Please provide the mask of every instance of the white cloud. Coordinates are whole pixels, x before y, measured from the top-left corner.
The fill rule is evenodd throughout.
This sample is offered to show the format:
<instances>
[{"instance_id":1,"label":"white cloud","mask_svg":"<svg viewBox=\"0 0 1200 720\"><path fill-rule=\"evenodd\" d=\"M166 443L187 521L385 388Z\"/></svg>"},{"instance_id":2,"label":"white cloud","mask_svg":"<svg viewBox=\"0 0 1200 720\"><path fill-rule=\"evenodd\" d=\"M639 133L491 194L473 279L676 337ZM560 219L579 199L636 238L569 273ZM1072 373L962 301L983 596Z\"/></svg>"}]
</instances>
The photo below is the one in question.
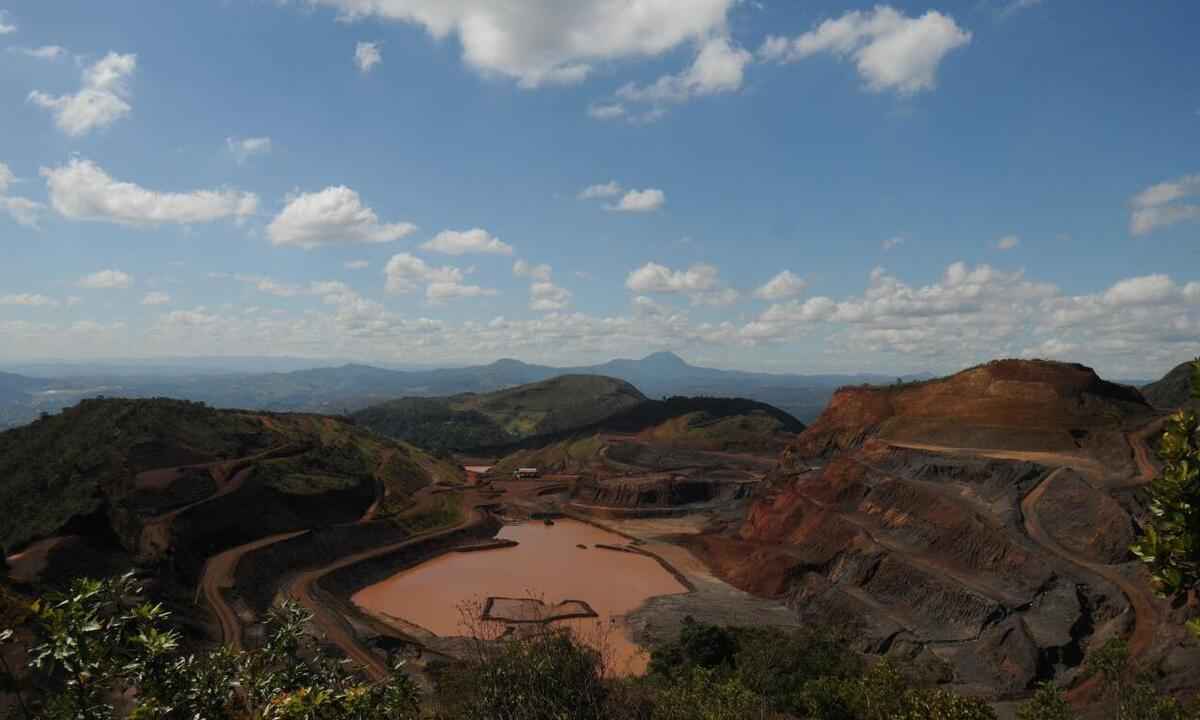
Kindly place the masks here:
<instances>
[{"instance_id":1,"label":"white cloud","mask_svg":"<svg viewBox=\"0 0 1200 720\"><path fill-rule=\"evenodd\" d=\"M1033 8L1041 4L1044 0L1010 0L1000 11L1001 17L1006 17L1022 10Z\"/></svg>"},{"instance_id":2,"label":"white cloud","mask_svg":"<svg viewBox=\"0 0 1200 720\"><path fill-rule=\"evenodd\" d=\"M353 260L351 261L346 261L343 265L346 270L360 270L368 268L370 264L367 260Z\"/></svg>"},{"instance_id":3,"label":"white cloud","mask_svg":"<svg viewBox=\"0 0 1200 720\"><path fill-rule=\"evenodd\" d=\"M251 157L269 153L272 149L272 141L270 137L258 137L244 138L228 137L226 141L227 148L239 164L245 163Z\"/></svg>"},{"instance_id":4,"label":"white cloud","mask_svg":"<svg viewBox=\"0 0 1200 720\"><path fill-rule=\"evenodd\" d=\"M258 199L256 195L229 189L199 190L185 193L152 191L132 183L117 181L92 162L74 158L69 164L58 168L42 168L41 173L46 179L52 205L62 215L70 219L107 222L133 226L169 223L190 224L210 222L226 218L244 219L257 211Z\"/></svg>"},{"instance_id":5,"label":"white cloud","mask_svg":"<svg viewBox=\"0 0 1200 720\"><path fill-rule=\"evenodd\" d=\"M16 223L36 229L39 227L39 219L40 213L44 206L40 203L22 197L6 197L0 196L0 208L7 212Z\"/></svg>"},{"instance_id":6,"label":"white cloud","mask_svg":"<svg viewBox=\"0 0 1200 720\"><path fill-rule=\"evenodd\" d=\"M58 301L45 295L37 294L19 293L21 294L12 294L0 295L0 305L40 307L55 307L59 305Z\"/></svg>"},{"instance_id":7,"label":"white cloud","mask_svg":"<svg viewBox=\"0 0 1200 720\"><path fill-rule=\"evenodd\" d=\"M136 55L109 52L106 56L83 71L82 87L76 94L55 97L41 91L33 91L29 96L29 101L54 112L57 126L70 136L81 136L93 130L107 127L131 113L132 109L128 102L130 92L127 82L136 69L137 61Z\"/></svg>"},{"instance_id":8,"label":"white cloud","mask_svg":"<svg viewBox=\"0 0 1200 720\"><path fill-rule=\"evenodd\" d=\"M93 273L82 278L77 283L79 287L87 289L125 289L131 287L134 279L128 274L119 270L107 269Z\"/></svg>"},{"instance_id":9,"label":"white cloud","mask_svg":"<svg viewBox=\"0 0 1200 720\"><path fill-rule=\"evenodd\" d=\"M260 292L278 297L293 297L303 294L303 289L298 286L278 281L266 276L238 274L232 277L237 280L253 287Z\"/></svg>"},{"instance_id":10,"label":"white cloud","mask_svg":"<svg viewBox=\"0 0 1200 720\"><path fill-rule=\"evenodd\" d=\"M769 36L758 51L761 59L783 63L796 62L820 53L830 53L840 57L853 59L859 73L873 92L892 90L906 96L935 89L937 68L948 53L971 42L972 34L958 26L952 17L931 10L919 17L908 17L888 5L880 5L869 11L851 11L838 18L824 21L813 30L793 38Z\"/></svg>"},{"instance_id":11,"label":"white cloud","mask_svg":"<svg viewBox=\"0 0 1200 720\"><path fill-rule=\"evenodd\" d=\"M565 309L570 304L571 292L548 281L539 281L533 283L530 288L530 309L537 311L556 311Z\"/></svg>"},{"instance_id":12,"label":"white cloud","mask_svg":"<svg viewBox=\"0 0 1200 720\"><path fill-rule=\"evenodd\" d=\"M1121 280L1108 289L1103 296L1104 302L1113 306L1124 306L1154 304L1166 302L1182 291L1177 288L1169 276L1162 274L1155 274Z\"/></svg>"},{"instance_id":13,"label":"white cloud","mask_svg":"<svg viewBox=\"0 0 1200 720\"><path fill-rule=\"evenodd\" d=\"M723 305L730 304L738 299L738 293L734 290L726 287L720 282L718 269L714 266L706 264L696 264L685 270L677 271L654 262L649 262L627 275L626 287L635 292L648 293L683 294L694 304Z\"/></svg>"},{"instance_id":14,"label":"white cloud","mask_svg":"<svg viewBox=\"0 0 1200 720\"><path fill-rule=\"evenodd\" d=\"M169 304L171 300L169 293L158 291L153 291L146 294L141 301L141 305L154 306Z\"/></svg>"},{"instance_id":15,"label":"white cloud","mask_svg":"<svg viewBox=\"0 0 1200 720\"><path fill-rule=\"evenodd\" d=\"M522 259L518 259L513 266L513 274L517 277L528 278L532 280L530 287L530 309L543 312L564 310L569 306L572 295L570 291L557 285L552 282L552 267L547 264L534 265Z\"/></svg>"},{"instance_id":16,"label":"white cloud","mask_svg":"<svg viewBox=\"0 0 1200 720\"><path fill-rule=\"evenodd\" d=\"M588 105L587 112L588 116L594 119L601 120L613 120L626 116L626 109L622 103L592 103Z\"/></svg>"},{"instance_id":17,"label":"white cloud","mask_svg":"<svg viewBox=\"0 0 1200 720\"><path fill-rule=\"evenodd\" d=\"M886 252L890 251L905 243L905 239L903 236L896 236L885 239L882 243L882 249Z\"/></svg>"},{"instance_id":18,"label":"white cloud","mask_svg":"<svg viewBox=\"0 0 1200 720\"><path fill-rule=\"evenodd\" d=\"M454 231L448 230L440 232L431 240L420 246L423 250L456 256L467 254L488 254L513 255L513 247L499 240L483 229L476 228L471 230L461 231Z\"/></svg>"},{"instance_id":19,"label":"white cloud","mask_svg":"<svg viewBox=\"0 0 1200 720\"><path fill-rule=\"evenodd\" d=\"M285 208L273 219L267 229L267 235L275 246L296 246L309 249L324 245L360 243L384 243L398 240L416 232L416 226L410 223L381 223L375 212L363 204L356 192L345 186L336 186L314 193L305 193L292 197Z\"/></svg>"},{"instance_id":20,"label":"white cloud","mask_svg":"<svg viewBox=\"0 0 1200 720\"><path fill-rule=\"evenodd\" d=\"M8 15L6 11L0 10L0 35L5 35L17 32L17 26L10 24L7 20Z\"/></svg>"},{"instance_id":21,"label":"white cloud","mask_svg":"<svg viewBox=\"0 0 1200 720\"><path fill-rule=\"evenodd\" d=\"M581 199L596 199L614 197L622 193L622 187L617 181L613 180L606 183L592 185L579 192L576 198Z\"/></svg>"},{"instance_id":22,"label":"white cloud","mask_svg":"<svg viewBox=\"0 0 1200 720\"><path fill-rule=\"evenodd\" d=\"M996 241L996 247L998 250L1005 251L1011 250L1017 248L1020 244L1020 238L1015 235L1007 235L1000 238Z\"/></svg>"},{"instance_id":23,"label":"white cloud","mask_svg":"<svg viewBox=\"0 0 1200 720\"><path fill-rule=\"evenodd\" d=\"M1200 220L1200 205L1193 202L1185 203L1177 202L1185 199L1200 196L1200 174L1181 177L1152 186L1135 195L1131 200L1132 210L1130 225L1130 232L1136 236L1144 235L1160 228L1191 220Z\"/></svg>"},{"instance_id":24,"label":"white cloud","mask_svg":"<svg viewBox=\"0 0 1200 720\"><path fill-rule=\"evenodd\" d=\"M738 91L742 87L745 67L754 59L748 51L734 46L727 37L717 36L707 39L700 47L692 65L687 70L675 75L664 75L652 84L640 87L630 82L617 90L617 96L625 101L649 103L659 105L669 103L682 103L693 97Z\"/></svg>"},{"instance_id":25,"label":"white cloud","mask_svg":"<svg viewBox=\"0 0 1200 720\"><path fill-rule=\"evenodd\" d=\"M642 190L629 190L615 205L611 205L608 209L619 212L651 212L659 210L665 205L666 199L665 193L661 189L649 188Z\"/></svg>"},{"instance_id":26,"label":"white cloud","mask_svg":"<svg viewBox=\"0 0 1200 720\"><path fill-rule=\"evenodd\" d=\"M518 277L527 277L538 281L547 282L551 279L552 268L547 264L533 265L523 259L519 259L514 263L513 270L514 275Z\"/></svg>"},{"instance_id":27,"label":"white cloud","mask_svg":"<svg viewBox=\"0 0 1200 720\"><path fill-rule=\"evenodd\" d=\"M766 300L782 300L798 296L803 292L807 284L805 281L788 270L783 270L754 292L755 297Z\"/></svg>"},{"instance_id":28,"label":"white cloud","mask_svg":"<svg viewBox=\"0 0 1200 720\"><path fill-rule=\"evenodd\" d=\"M453 35L460 40L464 62L484 74L496 74L517 79L523 87L578 83L588 76L596 64L617 60L657 56L686 42L704 39L724 28L729 10L737 4L737 0L640 0L636 3L610 0L527 0L523 2L501 2L486 0L312 0L317 4L333 7L347 20L372 17L418 24L437 40Z\"/></svg>"},{"instance_id":29,"label":"white cloud","mask_svg":"<svg viewBox=\"0 0 1200 720\"><path fill-rule=\"evenodd\" d=\"M355 63L362 73L369 73L375 65L382 64L382 56L379 44L374 42L360 42L356 44L355 55Z\"/></svg>"},{"instance_id":30,"label":"white cloud","mask_svg":"<svg viewBox=\"0 0 1200 720\"><path fill-rule=\"evenodd\" d=\"M61 46L53 45L47 45L35 48L10 48L10 52L18 53L29 57L44 60L55 61L67 55L67 50Z\"/></svg>"},{"instance_id":31,"label":"white cloud","mask_svg":"<svg viewBox=\"0 0 1200 720\"><path fill-rule=\"evenodd\" d=\"M457 267L449 266L436 267L428 264L423 260L407 253L401 253L392 256L385 268L387 293L401 294L415 291L420 285L424 284L426 299L435 303L446 299L492 295L498 294L495 290L467 284L465 280L466 273Z\"/></svg>"}]
</instances>

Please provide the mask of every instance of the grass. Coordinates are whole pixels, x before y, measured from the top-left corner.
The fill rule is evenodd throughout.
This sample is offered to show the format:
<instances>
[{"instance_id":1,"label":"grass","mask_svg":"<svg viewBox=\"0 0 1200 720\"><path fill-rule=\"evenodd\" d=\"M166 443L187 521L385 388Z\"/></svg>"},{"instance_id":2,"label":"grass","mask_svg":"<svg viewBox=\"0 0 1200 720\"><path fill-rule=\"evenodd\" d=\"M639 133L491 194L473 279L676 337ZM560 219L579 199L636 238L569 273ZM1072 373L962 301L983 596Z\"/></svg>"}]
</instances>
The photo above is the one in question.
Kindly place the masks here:
<instances>
[{"instance_id":1,"label":"grass","mask_svg":"<svg viewBox=\"0 0 1200 720\"><path fill-rule=\"evenodd\" d=\"M461 495L450 493L432 496L429 502L416 505L390 518L391 522L411 534L423 533L454 526L463 520L463 505Z\"/></svg>"}]
</instances>

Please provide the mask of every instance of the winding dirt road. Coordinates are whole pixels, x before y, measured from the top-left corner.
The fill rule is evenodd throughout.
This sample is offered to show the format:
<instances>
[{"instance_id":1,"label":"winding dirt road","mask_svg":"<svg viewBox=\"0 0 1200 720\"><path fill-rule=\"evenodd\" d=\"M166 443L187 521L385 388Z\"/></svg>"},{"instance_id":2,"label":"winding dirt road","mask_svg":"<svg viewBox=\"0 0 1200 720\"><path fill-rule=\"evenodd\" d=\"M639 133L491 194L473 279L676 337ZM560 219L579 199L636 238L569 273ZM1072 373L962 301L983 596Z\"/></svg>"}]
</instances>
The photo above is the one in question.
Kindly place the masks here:
<instances>
[{"instance_id":1,"label":"winding dirt road","mask_svg":"<svg viewBox=\"0 0 1200 720\"><path fill-rule=\"evenodd\" d=\"M916 443L887 443L895 447L914 449L949 455L962 455L1007 460L1027 461L1056 468L1044 476L1021 500L1020 507L1025 533L1036 543L1050 553L1087 574L1100 577L1120 590L1126 597L1134 614L1134 624L1128 642L1131 659L1136 660L1149 650L1161 618L1153 595L1148 584L1127 578L1116 567L1096 563L1063 547L1043 526L1037 507L1051 481L1068 468L1090 473L1104 474L1104 467L1096 461L1070 454L997 450L971 448L967 449ZM1157 471L1150 462L1146 436L1153 433L1156 421L1138 432L1126 434L1139 468L1139 480L1143 482L1153 479ZM1079 701L1092 697L1097 687L1098 678L1093 678L1074 687L1068 694L1069 699Z\"/></svg>"},{"instance_id":2,"label":"winding dirt road","mask_svg":"<svg viewBox=\"0 0 1200 720\"><path fill-rule=\"evenodd\" d=\"M462 520L454 526L415 535L404 540L343 557L331 564L295 575L285 584L284 591L289 598L302 604L313 616L313 623L327 639L333 642L349 657L356 661L376 680L385 680L391 673L385 662L359 641L346 619L318 597L316 585L320 579L329 573L368 559L395 552L415 543L449 535L483 521L484 515L464 496L464 505L469 507Z\"/></svg>"},{"instance_id":3,"label":"winding dirt road","mask_svg":"<svg viewBox=\"0 0 1200 720\"><path fill-rule=\"evenodd\" d=\"M232 548L210 558L206 561L198 588L218 619L223 643L236 650L242 649L241 624L235 610L226 602L222 590L234 586L234 573L241 558L247 553L310 532L307 530L301 530L271 536L243 545Z\"/></svg>"}]
</instances>

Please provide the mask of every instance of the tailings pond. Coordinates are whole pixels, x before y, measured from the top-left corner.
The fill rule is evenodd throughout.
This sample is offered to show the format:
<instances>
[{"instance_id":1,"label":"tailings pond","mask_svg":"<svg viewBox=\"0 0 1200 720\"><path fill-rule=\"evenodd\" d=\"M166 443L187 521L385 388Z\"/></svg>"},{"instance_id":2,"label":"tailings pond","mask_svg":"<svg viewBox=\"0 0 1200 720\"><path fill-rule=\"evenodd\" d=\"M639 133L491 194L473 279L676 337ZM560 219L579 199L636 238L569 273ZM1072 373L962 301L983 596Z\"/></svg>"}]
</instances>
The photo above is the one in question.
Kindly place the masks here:
<instances>
[{"instance_id":1,"label":"tailings pond","mask_svg":"<svg viewBox=\"0 0 1200 720\"><path fill-rule=\"evenodd\" d=\"M503 527L497 537L520 543L513 547L465 553L451 552L355 593L352 602L373 613L403 619L440 636L466 635L461 608L482 609L487 598L536 598L551 606L567 600L585 602L599 617L554 622L571 628L582 641L596 643L599 636L610 654L612 669L619 674L636 674L644 671L648 657L632 640L622 618L652 597L687 592L686 588L654 558L626 552L597 548L596 544L626 546L626 538L582 522L562 518L550 526L538 521Z\"/></svg>"}]
</instances>

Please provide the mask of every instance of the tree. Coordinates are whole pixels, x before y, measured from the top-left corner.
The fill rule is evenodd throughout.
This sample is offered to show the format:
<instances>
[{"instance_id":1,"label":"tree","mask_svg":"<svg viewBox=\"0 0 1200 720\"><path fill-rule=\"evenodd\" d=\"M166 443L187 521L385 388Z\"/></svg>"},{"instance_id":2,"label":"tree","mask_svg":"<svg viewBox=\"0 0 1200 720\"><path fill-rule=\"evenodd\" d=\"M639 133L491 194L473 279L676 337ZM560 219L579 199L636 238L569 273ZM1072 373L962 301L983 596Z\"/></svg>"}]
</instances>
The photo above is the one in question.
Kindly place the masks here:
<instances>
[{"instance_id":1,"label":"tree","mask_svg":"<svg viewBox=\"0 0 1200 720\"><path fill-rule=\"evenodd\" d=\"M1053 683L1048 681L1040 684L1031 699L1022 705L1017 711L1017 720L1074 720L1075 716L1070 704L1063 696L1062 691Z\"/></svg>"},{"instance_id":2,"label":"tree","mask_svg":"<svg viewBox=\"0 0 1200 720\"><path fill-rule=\"evenodd\" d=\"M1159 454L1165 464L1163 473L1150 484L1149 520L1143 528L1143 538L1131 547L1132 552L1150 568L1158 593L1166 597L1176 597L1190 592L1200 584L1200 423L1195 412L1184 408L1168 419L1160 444ZM1200 401L1200 358L1192 364L1191 396ZM1187 623L1193 633L1200 635L1200 619L1193 619Z\"/></svg>"}]
</instances>

